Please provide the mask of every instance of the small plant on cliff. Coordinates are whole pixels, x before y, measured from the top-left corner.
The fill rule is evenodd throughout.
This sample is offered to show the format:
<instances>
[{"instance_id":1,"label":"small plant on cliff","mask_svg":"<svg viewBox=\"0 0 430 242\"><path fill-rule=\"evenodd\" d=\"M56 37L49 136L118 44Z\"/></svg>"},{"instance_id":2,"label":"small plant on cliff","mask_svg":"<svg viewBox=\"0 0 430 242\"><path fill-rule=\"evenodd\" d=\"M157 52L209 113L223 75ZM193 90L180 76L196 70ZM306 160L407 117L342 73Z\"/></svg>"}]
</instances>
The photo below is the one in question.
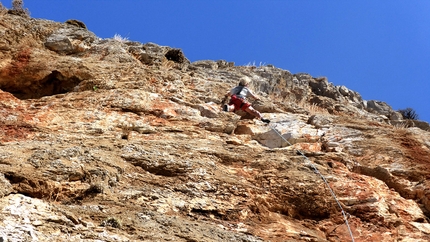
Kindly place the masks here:
<instances>
[{"instance_id":1,"label":"small plant on cliff","mask_svg":"<svg viewBox=\"0 0 430 242\"><path fill-rule=\"evenodd\" d=\"M23 0L12 0L12 10L9 10L10 13L24 17L30 17L30 13L28 9L23 7L25 6L24 5Z\"/></svg>"},{"instance_id":2,"label":"small plant on cliff","mask_svg":"<svg viewBox=\"0 0 430 242\"><path fill-rule=\"evenodd\" d=\"M258 66L254 60L253 62L249 62L243 66L248 67L261 67L266 66L266 63L260 62Z\"/></svg>"},{"instance_id":3,"label":"small plant on cliff","mask_svg":"<svg viewBox=\"0 0 430 242\"><path fill-rule=\"evenodd\" d=\"M120 42L124 42L128 41L128 38L126 37L122 37L121 35L117 34L115 34L113 38L115 40Z\"/></svg>"},{"instance_id":4,"label":"small plant on cliff","mask_svg":"<svg viewBox=\"0 0 430 242\"><path fill-rule=\"evenodd\" d=\"M418 114L411 108L408 108L404 109L398 110L402 115L404 119L413 120L417 120L418 118Z\"/></svg>"}]
</instances>

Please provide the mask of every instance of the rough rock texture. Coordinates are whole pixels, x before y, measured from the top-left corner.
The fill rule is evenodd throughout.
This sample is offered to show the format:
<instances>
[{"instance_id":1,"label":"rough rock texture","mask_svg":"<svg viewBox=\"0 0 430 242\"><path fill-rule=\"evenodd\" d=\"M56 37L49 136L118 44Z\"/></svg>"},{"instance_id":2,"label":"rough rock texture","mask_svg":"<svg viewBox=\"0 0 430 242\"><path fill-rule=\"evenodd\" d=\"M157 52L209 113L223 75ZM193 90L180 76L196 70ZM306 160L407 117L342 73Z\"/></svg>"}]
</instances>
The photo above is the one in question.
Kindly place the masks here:
<instances>
[{"instance_id":1,"label":"rough rock texture","mask_svg":"<svg viewBox=\"0 0 430 242\"><path fill-rule=\"evenodd\" d=\"M304 73L294 74L272 66L235 66L231 62L206 60L190 63L181 50L150 43L143 44L119 39L100 39L80 24L60 23L2 13L0 20L0 241L352 241L342 213L344 209L355 241L430 241L430 181L430 135L428 122L403 120L384 102L362 100L360 95L344 86L336 87L325 78L316 78ZM264 98L254 104L273 124L266 125L245 115L221 112L220 104L224 94L243 76L251 77L253 88Z\"/></svg>"}]
</instances>

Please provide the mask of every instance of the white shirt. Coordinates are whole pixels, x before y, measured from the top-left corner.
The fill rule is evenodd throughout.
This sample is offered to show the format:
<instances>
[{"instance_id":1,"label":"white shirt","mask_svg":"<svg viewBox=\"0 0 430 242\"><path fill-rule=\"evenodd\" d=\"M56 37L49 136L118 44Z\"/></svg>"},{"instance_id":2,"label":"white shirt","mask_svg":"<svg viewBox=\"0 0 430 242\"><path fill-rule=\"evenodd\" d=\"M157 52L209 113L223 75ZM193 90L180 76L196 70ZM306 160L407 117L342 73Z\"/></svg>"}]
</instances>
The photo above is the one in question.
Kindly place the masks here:
<instances>
[{"instance_id":1,"label":"white shirt","mask_svg":"<svg viewBox=\"0 0 430 242\"><path fill-rule=\"evenodd\" d=\"M232 95L237 94L235 95L240 96L244 98L251 97L256 98L255 94L249 89L246 87L240 86L236 86L236 87L230 90L229 94ZM242 90L239 92L239 91L241 88ZM239 93L237 93L238 91Z\"/></svg>"}]
</instances>

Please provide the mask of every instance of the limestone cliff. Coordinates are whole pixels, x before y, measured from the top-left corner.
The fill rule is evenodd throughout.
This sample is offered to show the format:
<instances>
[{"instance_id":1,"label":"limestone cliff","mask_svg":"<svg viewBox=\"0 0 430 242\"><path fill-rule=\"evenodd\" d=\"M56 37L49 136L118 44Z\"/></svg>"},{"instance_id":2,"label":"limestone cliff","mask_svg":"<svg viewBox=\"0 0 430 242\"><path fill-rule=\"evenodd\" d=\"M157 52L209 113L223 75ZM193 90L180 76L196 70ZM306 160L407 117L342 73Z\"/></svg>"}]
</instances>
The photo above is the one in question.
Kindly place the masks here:
<instances>
[{"instance_id":1,"label":"limestone cliff","mask_svg":"<svg viewBox=\"0 0 430 242\"><path fill-rule=\"evenodd\" d=\"M63 23L27 18L12 14L0 13L0 240L5 241L352 241L342 213L344 209L355 241L430 241L430 192L429 188L430 135L428 122L404 120L384 102L363 100L358 93L343 86L334 86L325 78L316 78L304 73L293 74L274 66L238 66L223 60L190 62L181 50L151 43L144 44L116 38L102 40L85 28L85 24L73 20ZM269 125L238 114L221 112L222 96L244 76L251 77L253 87L263 99L253 105L273 122Z\"/></svg>"}]
</instances>

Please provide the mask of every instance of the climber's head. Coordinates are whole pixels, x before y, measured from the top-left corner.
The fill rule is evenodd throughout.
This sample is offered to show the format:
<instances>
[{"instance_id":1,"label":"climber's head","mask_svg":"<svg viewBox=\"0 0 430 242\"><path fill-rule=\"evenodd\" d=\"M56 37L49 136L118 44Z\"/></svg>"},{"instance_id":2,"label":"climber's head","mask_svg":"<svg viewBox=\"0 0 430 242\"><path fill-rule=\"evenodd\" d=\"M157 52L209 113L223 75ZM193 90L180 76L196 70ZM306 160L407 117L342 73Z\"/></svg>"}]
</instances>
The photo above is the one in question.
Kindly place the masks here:
<instances>
[{"instance_id":1,"label":"climber's head","mask_svg":"<svg viewBox=\"0 0 430 242\"><path fill-rule=\"evenodd\" d=\"M239 86L247 86L251 81L249 77L243 77L240 79Z\"/></svg>"}]
</instances>

